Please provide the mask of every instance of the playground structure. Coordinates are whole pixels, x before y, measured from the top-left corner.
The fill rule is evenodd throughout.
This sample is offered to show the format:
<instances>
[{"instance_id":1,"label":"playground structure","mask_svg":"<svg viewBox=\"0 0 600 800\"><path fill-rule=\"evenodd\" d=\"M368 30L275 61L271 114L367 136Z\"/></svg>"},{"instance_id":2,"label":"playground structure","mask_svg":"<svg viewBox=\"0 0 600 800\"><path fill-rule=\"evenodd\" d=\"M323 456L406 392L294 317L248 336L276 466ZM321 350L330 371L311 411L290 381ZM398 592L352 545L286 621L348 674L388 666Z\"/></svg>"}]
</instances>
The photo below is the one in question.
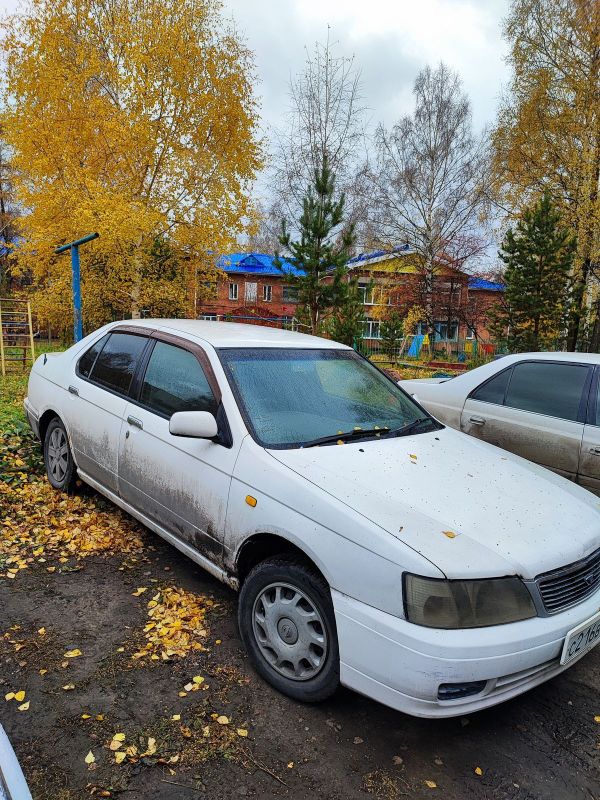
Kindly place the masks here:
<instances>
[{"instance_id":1,"label":"playground structure","mask_svg":"<svg viewBox=\"0 0 600 800\"><path fill-rule=\"evenodd\" d=\"M31 309L30 302L25 300L6 298L0 298L0 371L3 377L9 372L19 369L23 370L29 368L35 360L35 352Z\"/></svg>"}]
</instances>

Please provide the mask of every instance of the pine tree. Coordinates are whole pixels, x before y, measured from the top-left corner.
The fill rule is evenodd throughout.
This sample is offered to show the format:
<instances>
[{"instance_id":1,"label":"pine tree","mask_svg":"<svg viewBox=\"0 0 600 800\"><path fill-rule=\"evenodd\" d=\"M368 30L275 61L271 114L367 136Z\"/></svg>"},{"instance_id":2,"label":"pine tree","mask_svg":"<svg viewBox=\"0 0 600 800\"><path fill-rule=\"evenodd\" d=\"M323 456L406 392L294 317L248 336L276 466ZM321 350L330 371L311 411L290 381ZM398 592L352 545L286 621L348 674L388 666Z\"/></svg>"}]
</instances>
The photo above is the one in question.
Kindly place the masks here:
<instances>
[{"instance_id":1,"label":"pine tree","mask_svg":"<svg viewBox=\"0 0 600 800\"><path fill-rule=\"evenodd\" d=\"M569 279L576 250L576 240L567 228L561 225L560 213L553 205L549 194L545 193L535 205L524 210L515 229L509 229L504 240L499 256L506 266L504 277L506 286L503 309L495 313L494 326L496 333L503 329L508 329L508 347L515 352L533 351L555 347L564 341L569 302Z\"/></svg>"},{"instance_id":2,"label":"pine tree","mask_svg":"<svg viewBox=\"0 0 600 800\"><path fill-rule=\"evenodd\" d=\"M394 309L381 321L381 333L382 345L384 353L393 359L397 354L404 338L404 321L399 311Z\"/></svg>"},{"instance_id":3,"label":"pine tree","mask_svg":"<svg viewBox=\"0 0 600 800\"><path fill-rule=\"evenodd\" d=\"M286 271L286 276L298 289L298 299L300 307L305 309L312 334L319 334L324 318L335 309L341 310L350 299L347 280L347 264L355 240L353 224L343 227L345 198L342 192L335 198L335 178L325 157L321 166L314 174L314 185L308 188L303 204L303 211L298 221L299 239L293 240L286 221L282 220L282 230L278 241L290 254L286 257L301 274L291 278ZM286 270L277 256L276 262L281 270Z\"/></svg>"}]
</instances>

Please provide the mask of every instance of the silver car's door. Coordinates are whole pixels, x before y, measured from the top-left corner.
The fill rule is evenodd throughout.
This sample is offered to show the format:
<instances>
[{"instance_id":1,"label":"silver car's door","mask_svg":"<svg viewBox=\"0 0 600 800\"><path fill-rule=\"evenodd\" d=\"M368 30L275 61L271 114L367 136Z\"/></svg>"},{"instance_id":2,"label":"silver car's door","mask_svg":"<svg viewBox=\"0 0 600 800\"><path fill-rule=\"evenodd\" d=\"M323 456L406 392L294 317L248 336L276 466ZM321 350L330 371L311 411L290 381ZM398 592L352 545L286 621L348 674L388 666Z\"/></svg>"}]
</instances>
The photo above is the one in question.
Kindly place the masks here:
<instances>
[{"instance_id":1,"label":"silver car's door","mask_svg":"<svg viewBox=\"0 0 600 800\"><path fill-rule=\"evenodd\" d=\"M588 406L588 411L581 446L578 481L581 485L599 495L600 495L600 367L596 369Z\"/></svg>"},{"instance_id":2,"label":"silver car's door","mask_svg":"<svg viewBox=\"0 0 600 800\"><path fill-rule=\"evenodd\" d=\"M156 333L144 374L140 375L136 398L127 406L119 453L119 489L122 498L144 515L217 563L222 559L222 543L231 477L239 444L234 448L220 401L220 389L205 353L199 346L179 337ZM220 442L170 435L169 419L174 412L200 409L214 413L219 421Z\"/></svg>"},{"instance_id":3,"label":"silver car's door","mask_svg":"<svg viewBox=\"0 0 600 800\"><path fill-rule=\"evenodd\" d=\"M520 362L504 370L475 389L466 400L461 417L461 430L551 469L572 480L576 478L592 369L587 365L541 360Z\"/></svg>"},{"instance_id":4,"label":"silver car's door","mask_svg":"<svg viewBox=\"0 0 600 800\"><path fill-rule=\"evenodd\" d=\"M76 464L81 471L111 491L118 492L117 470L120 435L124 412L128 402L128 393L148 340L147 336L132 332L128 327L113 330L98 341L79 358L69 386L69 405L65 414Z\"/></svg>"}]
</instances>

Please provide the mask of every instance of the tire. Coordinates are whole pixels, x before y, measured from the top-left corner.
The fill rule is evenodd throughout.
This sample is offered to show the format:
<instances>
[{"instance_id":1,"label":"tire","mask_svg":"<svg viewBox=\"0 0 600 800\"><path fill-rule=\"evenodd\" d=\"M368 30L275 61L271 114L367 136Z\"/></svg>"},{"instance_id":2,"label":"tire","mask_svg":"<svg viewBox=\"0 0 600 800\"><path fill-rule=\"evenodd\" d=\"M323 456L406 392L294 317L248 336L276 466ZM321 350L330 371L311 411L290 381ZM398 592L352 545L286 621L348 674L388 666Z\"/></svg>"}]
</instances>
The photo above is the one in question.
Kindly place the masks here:
<instances>
[{"instance_id":1,"label":"tire","mask_svg":"<svg viewBox=\"0 0 600 800\"><path fill-rule=\"evenodd\" d=\"M238 617L240 633L252 664L261 677L285 695L303 702L319 702L331 696L339 686L339 651L335 619L329 586L319 574L301 559L282 555L265 560L253 568L244 582L239 596Z\"/></svg>"},{"instance_id":2,"label":"tire","mask_svg":"<svg viewBox=\"0 0 600 800\"><path fill-rule=\"evenodd\" d=\"M51 485L56 489L67 492L73 488L76 477L76 470L65 427L59 417L54 417L49 424L44 439L43 453L47 477Z\"/></svg>"}]
</instances>

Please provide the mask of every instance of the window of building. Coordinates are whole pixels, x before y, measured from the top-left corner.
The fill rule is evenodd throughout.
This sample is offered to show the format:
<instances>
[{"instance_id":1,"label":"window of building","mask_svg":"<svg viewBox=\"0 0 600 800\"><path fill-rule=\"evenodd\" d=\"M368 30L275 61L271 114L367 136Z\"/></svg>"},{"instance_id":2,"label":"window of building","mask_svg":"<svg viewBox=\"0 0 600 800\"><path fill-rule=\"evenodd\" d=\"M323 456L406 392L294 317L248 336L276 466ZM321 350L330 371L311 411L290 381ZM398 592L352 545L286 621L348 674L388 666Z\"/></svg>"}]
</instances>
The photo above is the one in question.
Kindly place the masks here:
<instances>
[{"instance_id":1,"label":"window of building","mask_svg":"<svg viewBox=\"0 0 600 800\"><path fill-rule=\"evenodd\" d=\"M435 339L437 341L456 341L458 337L458 322L452 321L449 327L447 321L434 321ZM426 322L420 322L417 327L417 334L424 335L428 333L428 328Z\"/></svg>"},{"instance_id":2,"label":"window of building","mask_svg":"<svg viewBox=\"0 0 600 800\"><path fill-rule=\"evenodd\" d=\"M283 302L288 303L298 303L298 287L294 286L284 285L283 288Z\"/></svg>"},{"instance_id":3,"label":"window of building","mask_svg":"<svg viewBox=\"0 0 600 800\"><path fill-rule=\"evenodd\" d=\"M229 283L229 300L238 300L238 284L236 283Z\"/></svg>"},{"instance_id":4,"label":"window of building","mask_svg":"<svg viewBox=\"0 0 600 800\"><path fill-rule=\"evenodd\" d=\"M363 323L363 339L381 339L381 329L380 331L381 323L379 320L375 320L367 318Z\"/></svg>"},{"instance_id":5,"label":"window of building","mask_svg":"<svg viewBox=\"0 0 600 800\"><path fill-rule=\"evenodd\" d=\"M361 300L364 305L374 305L376 301L375 300L375 294L374 287L367 285L358 285L358 293Z\"/></svg>"},{"instance_id":6,"label":"window of building","mask_svg":"<svg viewBox=\"0 0 600 800\"><path fill-rule=\"evenodd\" d=\"M96 360L90 373L91 380L100 384L106 388L121 394L127 394L140 357L147 341L147 337L124 333L113 333L102 349Z\"/></svg>"},{"instance_id":7,"label":"window of building","mask_svg":"<svg viewBox=\"0 0 600 800\"><path fill-rule=\"evenodd\" d=\"M208 411L215 414L216 408L216 401L202 367L194 355L187 350L159 341L155 346L147 366L139 401L152 410L169 417L175 412L186 411Z\"/></svg>"},{"instance_id":8,"label":"window of building","mask_svg":"<svg viewBox=\"0 0 600 800\"><path fill-rule=\"evenodd\" d=\"M245 282L245 300L251 302L256 302L257 298L257 282Z\"/></svg>"},{"instance_id":9,"label":"window of building","mask_svg":"<svg viewBox=\"0 0 600 800\"><path fill-rule=\"evenodd\" d=\"M200 315L200 319L206 321L217 321L218 318L216 313L208 313Z\"/></svg>"},{"instance_id":10,"label":"window of building","mask_svg":"<svg viewBox=\"0 0 600 800\"><path fill-rule=\"evenodd\" d=\"M475 339L475 329L469 326L467 327L466 338L467 340L471 340Z\"/></svg>"},{"instance_id":11,"label":"window of building","mask_svg":"<svg viewBox=\"0 0 600 800\"><path fill-rule=\"evenodd\" d=\"M263 285L263 301L267 302L271 302L272 300L272 285Z\"/></svg>"}]
</instances>

